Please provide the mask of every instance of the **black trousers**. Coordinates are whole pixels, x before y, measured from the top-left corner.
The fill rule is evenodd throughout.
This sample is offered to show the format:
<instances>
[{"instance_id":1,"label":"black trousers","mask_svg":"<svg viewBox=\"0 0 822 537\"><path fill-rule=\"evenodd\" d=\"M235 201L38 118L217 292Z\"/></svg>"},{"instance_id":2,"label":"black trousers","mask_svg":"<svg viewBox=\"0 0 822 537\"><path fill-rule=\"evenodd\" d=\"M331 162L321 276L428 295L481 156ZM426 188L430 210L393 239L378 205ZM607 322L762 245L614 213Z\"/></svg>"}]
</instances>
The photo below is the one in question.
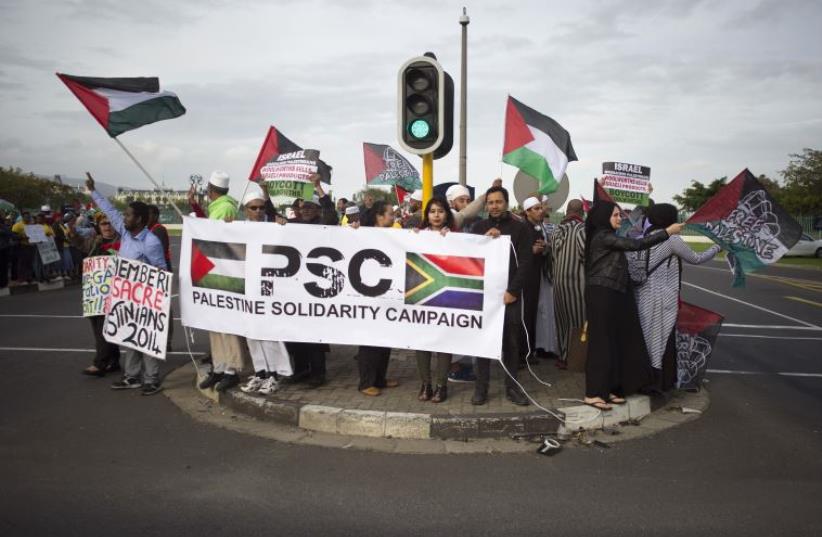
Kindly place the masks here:
<instances>
[{"instance_id":1,"label":"black trousers","mask_svg":"<svg viewBox=\"0 0 822 537\"><path fill-rule=\"evenodd\" d=\"M505 375L505 387L516 387L514 380L517 376L517 368L521 354L521 344L523 332L522 323L522 307L521 299L506 306L502 339L502 361L511 376ZM492 360L477 357L476 385L487 387L490 380L490 367Z\"/></svg>"},{"instance_id":2,"label":"black trousers","mask_svg":"<svg viewBox=\"0 0 822 537\"><path fill-rule=\"evenodd\" d=\"M0 288L4 288L8 286L9 278L9 272L10 258L11 247L5 248L0 248Z\"/></svg>"},{"instance_id":3,"label":"black trousers","mask_svg":"<svg viewBox=\"0 0 822 537\"><path fill-rule=\"evenodd\" d=\"M313 377L325 376L326 372L326 353L327 345L320 343L287 342L286 346L293 359L294 371L294 376L307 374Z\"/></svg>"},{"instance_id":4,"label":"black trousers","mask_svg":"<svg viewBox=\"0 0 822 537\"><path fill-rule=\"evenodd\" d=\"M114 367L119 366L120 351L118 346L105 340L103 333L103 328L105 316L102 315L89 317L95 341L95 347L96 351L93 365L99 369L104 370L110 367Z\"/></svg>"},{"instance_id":5,"label":"black trousers","mask_svg":"<svg viewBox=\"0 0 822 537\"><path fill-rule=\"evenodd\" d=\"M360 346L358 353L359 374L360 378L358 389L361 390L371 387L384 388L386 384L386 376L391 350L390 348L364 346Z\"/></svg>"},{"instance_id":6,"label":"black trousers","mask_svg":"<svg viewBox=\"0 0 822 537\"><path fill-rule=\"evenodd\" d=\"M536 332L541 275L538 272L539 279L532 279L524 286L520 300L523 300L524 320L531 351L532 355L536 348ZM528 348L523 342L521 345L523 356L528 352Z\"/></svg>"},{"instance_id":7,"label":"black trousers","mask_svg":"<svg viewBox=\"0 0 822 537\"><path fill-rule=\"evenodd\" d=\"M588 325L588 348L586 366L586 396L607 399L610 394L625 396L635 393L652 382L653 376L632 290L620 292L604 287L591 285L586 287L586 309Z\"/></svg>"}]
</instances>

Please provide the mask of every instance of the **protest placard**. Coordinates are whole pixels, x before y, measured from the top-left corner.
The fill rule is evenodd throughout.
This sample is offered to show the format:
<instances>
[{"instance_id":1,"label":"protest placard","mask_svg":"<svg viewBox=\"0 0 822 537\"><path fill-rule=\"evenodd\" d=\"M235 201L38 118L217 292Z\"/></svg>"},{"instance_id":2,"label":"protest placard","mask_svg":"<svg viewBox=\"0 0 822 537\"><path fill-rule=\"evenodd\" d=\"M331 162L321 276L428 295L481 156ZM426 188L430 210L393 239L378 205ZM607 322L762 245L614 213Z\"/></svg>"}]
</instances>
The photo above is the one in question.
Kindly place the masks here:
<instances>
[{"instance_id":1,"label":"protest placard","mask_svg":"<svg viewBox=\"0 0 822 537\"><path fill-rule=\"evenodd\" d=\"M46 237L46 241L35 243L43 265L46 265L60 261L61 257L54 241L51 237Z\"/></svg>"},{"instance_id":2,"label":"protest placard","mask_svg":"<svg viewBox=\"0 0 822 537\"><path fill-rule=\"evenodd\" d=\"M135 260L116 257L112 265L109 295L104 301L106 316L103 332L106 341L135 350L158 359L165 359L169 326L172 321L169 314L170 310L172 287L172 273Z\"/></svg>"},{"instance_id":3,"label":"protest placard","mask_svg":"<svg viewBox=\"0 0 822 537\"><path fill-rule=\"evenodd\" d=\"M616 203L627 203L639 205L647 205L649 197L650 173L650 168L636 164L616 162L604 162L602 166L603 171L602 180L602 185Z\"/></svg>"},{"instance_id":4,"label":"protest placard","mask_svg":"<svg viewBox=\"0 0 822 537\"><path fill-rule=\"evenodd\" d=\"M180 295L183 325L264 340L369 345L454 353L500 359L505 306L502 300L507 286L510 238L451 233L444 237L437 232L329 226L298 226L253 222L222 222L185 217L181 250Z\"/></svg>"},{"instance_id":5,"label":"protest placard","mask_svg":"<svg viewBox=\"0 0 822 537\"><path fill-rule=\"evenodd\" d=\"M34 244L47 241L47 237L43 225L39 224L29 224L25 226L25 231L30 243Z\"/></svg>"},{"instance_id":6,"label":"protest placard","mask_svg":"<svg viewBox=\"0 0 822 537\"><path fill-rule=\"evenodd\" d=\"M319 151L311 149L306 149L276 155L261 168L260 172L272 202L275 206L290 205L296 198L309 199L313 196L314 186L309 178L314 174L323 172L319 157Z\"/></svg>"},{"instance_id":7,"label":"protest placard","mask_svg":"<svg viewBox=\"0 0 822 537\"><path fill-rule=\"evenodd\" d=\"M106 255L104 256L94 256L83 259L82 280L82 300L83 316L96 316L105 314L105 300L108 296L110 289L111 278L115 257Z\"/></svg>"}]
</instances>

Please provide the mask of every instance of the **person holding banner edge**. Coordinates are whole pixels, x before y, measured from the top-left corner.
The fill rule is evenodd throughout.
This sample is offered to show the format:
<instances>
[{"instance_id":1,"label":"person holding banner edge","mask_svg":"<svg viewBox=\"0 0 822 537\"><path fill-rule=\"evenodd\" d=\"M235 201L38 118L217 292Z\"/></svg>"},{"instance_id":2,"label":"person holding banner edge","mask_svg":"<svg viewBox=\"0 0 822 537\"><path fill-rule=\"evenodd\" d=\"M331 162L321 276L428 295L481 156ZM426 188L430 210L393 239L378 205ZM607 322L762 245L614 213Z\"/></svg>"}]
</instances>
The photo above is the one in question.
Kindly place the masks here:
<instances>
[{"instance_id":1,"label":"person holding banner edge","mask_svg":"<svg viewBox=\"0 0 822 537\"><path fill-rule=\"evenodd\" d=\"M493 186L486 191L485 198L489 218L477 222L472 228L472 233L496 238L504 234L511 237L511 252L509 256L509 271L507 288L502 298L505 305L505 316L502 341L502 364L508 374L505 379L506 399L519 406L526 406L530 404L525 395L517 385L516 380L517 368L521 352L522 328L522 316L521 299L524 287L532 267L532 241L526 224L514 218L508 209L509 197L508 191L501 186ZM474 395L471 401L472 405L483 405L487 403L490 374L490 359L478 358Z\"/></svg>"},{"instance_id":2,"label":"person holding banner edge","mask_svg":"<svg viewBox=\"0 0 822 537\"><path fill-rule=\"evenodd\" d=\"M199 385L200 389L214 388L218 392L223 392L240 383L239 374L243 369L247 352L246 344L240 336L214 332L209 332L209 339L212 357L213 369ZM227 222L235 221L237 214L237 201L228 196L230 177L225 171L213 171L209 179L207 187L207 196L209 200L208 211L208 218L212 220L221 220Z\"/></svg>"},{"instance_id":3,"label":"person holding banner edge","mask_svg":"<svg viewBox=\"0 0 822 537\"><path fill-rule=\"evenodd\" d=\"M585 249L586 279L585 297L588 326L588 349L586 365L586 381L585 404L604 411L610 410L613 404L625 404L625 397L652 383L652 373L632 291L625 252L646 250L681 232L683 224L671 224L661 232L638 239L619 237L616 233L621 223L620 208L613 202L597 200L589 213L586 222L586 245Z\"/></svg>"},{"instance_id":4,"label":"person holding banner edge","mask_svg":"<svg viewBox=\"0 0 822 537\"><path fill-rule=\"evenodd\" d=\"M145 203L137 201L131 202L123 215L110 204L108 200L96 191L93 177L87 172L86 186L95 204L105 213L113 227L121 236L119 256L144 262L165 271L166 263L162 242L148 230L148 207ZM130 350L126 353L123 379L113 384L111 388L117 390L142 388L141 395L153 395L161 391L159 372L159 360L134 350Z\"/></svg>"}]
</instances>

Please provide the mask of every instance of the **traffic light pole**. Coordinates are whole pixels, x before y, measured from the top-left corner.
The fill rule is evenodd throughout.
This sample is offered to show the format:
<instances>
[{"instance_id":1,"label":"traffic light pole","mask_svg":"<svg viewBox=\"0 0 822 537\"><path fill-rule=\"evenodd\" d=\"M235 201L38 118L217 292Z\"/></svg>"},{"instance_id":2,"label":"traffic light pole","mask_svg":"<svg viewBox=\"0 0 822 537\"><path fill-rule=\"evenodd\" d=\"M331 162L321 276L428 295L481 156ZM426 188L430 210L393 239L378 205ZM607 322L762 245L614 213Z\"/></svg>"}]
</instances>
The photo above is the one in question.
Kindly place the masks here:
<instances>
[{"instance_id":1,"label":"traffic light pole","mask_svg":"<svg viewBox=\"0 0 822 537\"><path fill-rule=\"evenodd\" d=\"M433 153L428 153L421 156L423 160L422 173L422 186L423 194L422 207L424 212L428 202L433 196Z\"/></svg>"}]
</instances>

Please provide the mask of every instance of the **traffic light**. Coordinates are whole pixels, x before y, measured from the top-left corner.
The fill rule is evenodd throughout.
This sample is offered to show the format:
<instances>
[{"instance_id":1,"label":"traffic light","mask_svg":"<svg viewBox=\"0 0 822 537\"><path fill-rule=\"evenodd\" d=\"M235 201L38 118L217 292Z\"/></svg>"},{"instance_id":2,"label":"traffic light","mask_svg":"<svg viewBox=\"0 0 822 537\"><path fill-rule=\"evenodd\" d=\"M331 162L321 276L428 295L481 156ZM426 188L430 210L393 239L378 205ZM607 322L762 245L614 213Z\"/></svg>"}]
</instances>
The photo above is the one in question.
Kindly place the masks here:
<instances>
[{"instance_id":1,"label":"traffic light","mask_svg":"<svg viewBox=\"0 0 822 537\"><path fill-rule=\"evenodd\" d=\"M435 159L444 156L450 151L453 144L453 81L434 58L426 56L409 59L400 69L398 77L398 142L405 150L418 155L433 153Z\"/></svg>"}]
</instances>

